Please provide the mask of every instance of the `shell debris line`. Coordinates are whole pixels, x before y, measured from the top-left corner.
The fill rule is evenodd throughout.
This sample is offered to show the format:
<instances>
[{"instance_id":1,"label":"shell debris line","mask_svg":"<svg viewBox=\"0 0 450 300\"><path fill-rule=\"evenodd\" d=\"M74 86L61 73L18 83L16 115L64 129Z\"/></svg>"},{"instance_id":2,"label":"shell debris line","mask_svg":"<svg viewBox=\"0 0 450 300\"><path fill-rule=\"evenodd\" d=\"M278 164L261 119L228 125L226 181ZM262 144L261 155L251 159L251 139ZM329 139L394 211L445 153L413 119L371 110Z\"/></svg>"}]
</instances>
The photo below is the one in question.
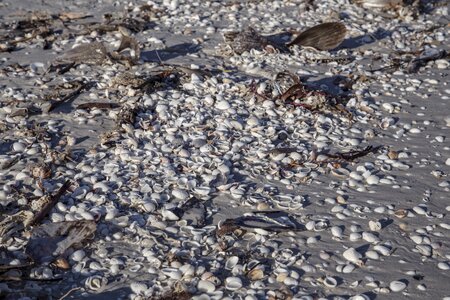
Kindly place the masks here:
<instances>
[{"instance_id":1,"label":"shell debris line","mask_svg":"<svg viewBox=\"0 0 450 300\"><path fill-rule=\"evenodd\" d=\"M329 1L282 0L268 1L213 1L161 0L49 2L5 0L0 5L0 299L249 299L450 299L449 194L450 190L449 38L449 16L446 1L373 0Z\"/></svg>"}]
</instances>

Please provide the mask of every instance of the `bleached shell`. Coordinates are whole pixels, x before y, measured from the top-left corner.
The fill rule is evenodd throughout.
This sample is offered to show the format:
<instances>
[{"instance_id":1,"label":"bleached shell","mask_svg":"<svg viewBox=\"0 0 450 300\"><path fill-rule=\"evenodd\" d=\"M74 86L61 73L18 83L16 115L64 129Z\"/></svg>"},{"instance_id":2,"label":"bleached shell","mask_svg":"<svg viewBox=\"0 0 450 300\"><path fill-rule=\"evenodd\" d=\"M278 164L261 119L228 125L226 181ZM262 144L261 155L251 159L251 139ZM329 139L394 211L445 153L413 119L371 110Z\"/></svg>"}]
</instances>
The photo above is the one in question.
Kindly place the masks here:
<instances>
[{"instance_id":1,"label":"bleached shell","mask_svg":"<svg viewBox=\"0 0 450 300\"><path fill-rule=\"evenodd\" d=\"M368 8L391 8L397 5L401 5L403 1L399 0L357 0L357 3L360 3L363 7Z\"/></svg>"},{"instance_id":2,"label":"bleached shell","mask_svg":"<svg viewBox=\"0 0 450 300\"><path fill-rule=\"evenodd\" d=\"M133 293L138 294L144 293L148 288L149 287L145 284L140 282L134 282L130 284L130 289L131 289Z\"/></svg>"},{"instance_id":3,"label":"bleached shell","mask_svg":"<svg viewBox=\"0 0 450 300\"><path fill-rule=\"evenodd\" d=\"M323 283L326 287L333 288L337 286L337 281L334 277L328 276L326 276L323 281Z\"/></svg>"},{"instance_id":4,"label":"bleached shell","mask_svg":"<svg viewBox=\"0 0 450 300\"><path fill-rule=\"evenodd\" d=\"M215 291L216 290L216 286L210 281L206 280L200 280L197 284L197 286L198 290L202 292L211 293Z\"/></svg>"},{"instance_id":5,"label":"bleached shell","mask_svg":"<svg viewBox=\"0 0 450 300\"><path fill-rule=\"evenodd\" d=\"M348 248L347 250L343 252L343 257L347 260L354 263L358 263L361 261L362 257L362 255L353 248Z\"/></svg>"},{"instance_id":6,"label":"bleached shell","mask_svg":"<svg viewBox=\"0 0 450 300\"><path fill-rule=\"evenodd\" d=\"M179 280L181 279L182 275L182 273L176 268L164 268L160 271L162 271L162 273L172 279Z\"/></svg>"},{"instance_id":7,"label":"bleached shell","mask_svg":"<svg viewBox=\"0 0 450 300\"><path fill-rule=\"evenodd\" d=\"M236 290L240 289L243 285L242 280L238 277L227 277L225 280L225 287L229 290Z\"/></svg>"},{"instance_id":8,"label":"bleached shell","mask_svg":"<svg viewBox=\"0 0 450 300\"><path fill-rule=\"evenodd\" d=\"M370 243L376 243L380 242L380 238L373 233L369 232L363 232L362 234L362 238L366 241Z\"/></svg>"},{"instance_id":9,"label":"bleached shell","mask_svg":"<svg viewBox=\"0 0 450 300\"><path fill-rule=\"evenodd\" d=\"M389 256L391 254L391 250L387 247L382 245L375 245L373 249L378 252L384 256Z\"/></svg>"},{"instance_id":10,"label":"bleached shell","mask_svg":"<svg viewBox=\"0 0 450 300\"><path fill-rule=\"evenodd\" d=\"M365 256L370 259L377 260L381 257L380 256L377 251L371 250L370 250L365 253Z\"/></svg>"},{"instance_id":11,"label":"bleached shell","mask_svg":"<svg viewBox=\"0 0 450 300\"><path fill-rule=\"evenodd\" d=\"M407 286L404 282L395 280L395 281L390 282L389 287L391 291L395 292L399 292L404 290Z\"/></svg>"},{"instance_id":12,"label":"bleached shell","mask_svg":"<svg viewBox=\"0 0 450 300\"><path fill-rule=\"evenodd\" d=\"M233 269L237 264L239 260L240 259L236 256L232 256L228 258L225 263L225 268L229 270Z\"/></svg>"},{"instance_id":13,"label":"bleached shell","mask_svg":"<svg viewBox=\"0 0 450 300\"><path fill-rule=\"evenodd\" d=\"M71 259L76 262L78 262L82 260L86 255L85 251L81 249L79 250L78 250L74 252L70 255L70 259Z\"/></svg>"},{"instance_id":14,"label":"bleached shell","mask_svg":"<svg viewBox=\"0 0 450 300\"><path fill-rule=\"evenodd\" d=\"M333 236L338 238L342 238L343 231L341 227L337 226L332 226L331 228L331 232Z\"/></svg>"},{"instance_id":15,"label":"bleached shell","mask_svg":"<svg viewBox=\"0 0 450 300\"><path fill-rule=\"evenodd\" d=\"M186 200L189 196L189 195L186 191L179 189L175 189L172 191L172 195L177 199L182 200Z\"/></svg>"},{"instance_id":16,"label":"bleached shell","mask_svg":"<svg viewBox=\"0 0 450 300\"><path fill-rule=\"evenodd\" d=\"M220 100L222 101L217 101L215 105L216 108L220 110L228 110L231 106L229 102L224 100Z\"/></svg>"},{"instance_id":17,"label":"bleached shell","mask_svg":"<svg viewBox=\"0 0 450 300\"><path fill-rule=\"evenodd\" d=\"M102 288L106 286L107 282L107 278L104 277L99 275L89 276L85 281L85 285L87 289L95 291L101 290Z\"/></svg>"},{"instance_id":18,"label":"bleached shell","mask_svg":"<svg viewBox=\"0 0 450 300\"><path fill-rule=\"evenodd\" d=\"M348 274L354 271L356 267L354 266L356 265L350 264L346 264L342 269L342 273L347 274ZM360 264L360 261L357 263Z\"/></svg>"},{"instance_id":19,"label":"bleached shell","mask_svg":"<svg viewBox=\"0 0 450 300\"><path fill-rule=\"evenodd\" d=\"M375 231L379 231L382 229L382 225L381 222L377 221L375 221L371 220L370 222L369 220L369 226L370 230Z\"/></svg>"}]
</instances>

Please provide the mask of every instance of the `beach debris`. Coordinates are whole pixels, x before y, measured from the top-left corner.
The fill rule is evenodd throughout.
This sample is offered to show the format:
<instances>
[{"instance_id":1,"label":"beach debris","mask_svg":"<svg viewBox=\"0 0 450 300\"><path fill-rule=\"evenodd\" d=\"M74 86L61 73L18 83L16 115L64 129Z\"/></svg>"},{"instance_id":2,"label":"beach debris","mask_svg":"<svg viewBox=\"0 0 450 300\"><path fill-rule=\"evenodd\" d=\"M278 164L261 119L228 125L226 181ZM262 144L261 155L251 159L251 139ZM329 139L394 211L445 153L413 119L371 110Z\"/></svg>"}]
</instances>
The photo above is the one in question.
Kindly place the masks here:
<instances>
[{"instance_id":1,"label":"beach debris","mask_svg":"<svg viewBox=\"0 0 450 300\"><path fill-rule=\"evenodd\" d=\"M273 52L280 49L284 50L283 46L275 43L271 41L267 38L260 35L253 27L248 27L241 31L228 32L224 33L224 40L234 53L241 54L252 49L259 50L267 50Z\"/></svg>"},{"instance_id":2,"label":"beach debris","mask_svg":"<svg viewBox=\"0 0 450 300\"><path fill-rule=\"evenodd\" d=\"M26 226L35 225L41 222L47 215L60 199L68 190L71 184L71 183L68 179L58 190L54 195L46 195L33 202L32 204L35 208L35 212L33 217L29 221L24 224Z\"/></svg>"},{"instance_id":3,"label":"beach debris","mask_svg":"<svg viewBox=\"0 0 450 300\"><path fill-rule=\"evenodd\" d=\"M450 185L446 168L448 164L447 128L450 120L441 109L450 94L445 81L448 65L446 1L359 1L362 5L350 5L345 1L283 1L216 1L199 4L183 1L157 1L151 4L114 3L114 9L101 3L87 11L87 0L79 0L71 12L43 2L26 8L35 12L23 14L18 2L0 3L9 12L0 19L0 48L5 51L0 60L0 288L0 298L86 298L124 292L129 299L208 299L212 298L309 299L331 296L364 299L398 290L413 299L423 297L419 291L433 290L437 297L445 297L430 279L443 279L449 268L448 246L443 240L450 226L445 217L450 208L445 201ZM227 57L215 56L219 34L225 33ZM67 178L71 183L57 201L58 192ZM422 281L412 285L404 279ZM293 31L301 23L304 31Z\"/></svg>"},{"instance_id":4,"label":"beach debris","mask_svg":"<svg viewBox=\"0 0 450 300\"><path fill-rule=\"evenodd\" d=\"M294 40L285 45L271 40L269 38L262 36L252 27L248 27L241 31L228 32L224 33L224 39L226 43L231 49L232 53L241 54L252 49L258 50L260 51L265 50L269 52L273 52L277 51L282 52L288 52L288 47L295 45L306 47L312 47L322 51L334 49L341 44L345 37L347 32L345 26L339 22L333 22L329 23L324 23L308 29L299 34Z\"/></svg>"},{"instance_id":5,"label":"beach debris","mask_svg":"<svg viewBox=\"0 0 450 300\"><path fill-rule=\"evenodd\" d=\"M337 47L341 44L345 37L347 32L346 28L344 24L339 22L332 22L328 23L323 23L308 29L299 34L295 39L287 44L288 48L294 45L298 45L304 47L312 47L322 51L327 50L331 50Z\"/></svg>"},{"instance_id":6,"label":"beach debris","mask_svg":"<svg viewBox=\"0 0 450 300\"><path fill-rule=\"evenodd\" d=\"M26 252L33 260L36 264L45 264L53 262L56 259L61 256L63 257L67 254L66 250L75 245L81 243L95 233L96 229L96 223L93 221L67 221L65 222L59 222L40 225L34 228L31 232L31 236L26 247Z\"/></svg>"}]
</instances>

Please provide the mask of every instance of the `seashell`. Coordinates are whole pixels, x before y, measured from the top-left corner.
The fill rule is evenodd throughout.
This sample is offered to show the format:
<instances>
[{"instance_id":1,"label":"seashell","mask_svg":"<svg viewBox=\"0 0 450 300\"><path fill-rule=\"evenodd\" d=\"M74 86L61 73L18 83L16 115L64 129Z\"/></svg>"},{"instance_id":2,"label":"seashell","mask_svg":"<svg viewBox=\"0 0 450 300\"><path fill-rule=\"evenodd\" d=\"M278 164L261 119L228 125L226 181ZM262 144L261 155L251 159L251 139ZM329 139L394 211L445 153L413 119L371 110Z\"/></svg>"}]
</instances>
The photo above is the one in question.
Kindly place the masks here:
<instances>
[{"instance_id":1,"label":"seashell","mask_svg":"<svg viewBox=\"0 0 450 300\"><path fill-rule=\"evenodd\" d=\"M19 153L24 152L26 148L25 144L19 142L15 142L14 144L13 142L12 148L14 151Z\"/></svg>"},{"instance_id":2,"label":"seashell","mask_svg":"<svg viewBox=\"0 0 450 300\"><path fill-rule=\"evenodd\" d=\"M348 248L347 250L343 252L343 257L347 260L354 263L358 264L361 262L362 256L362 255L353 248Z\"/></svg>"},{"instance_id":3,"label":"seashell","mask_svg":"<svg viewBox=\"0 0 450 300\"><path fill-rule=\"evenodd\" d=\"M229 102L224 100L220 100L222 101L217 101L215 105L216 108L220 110L228 110L231 106Z\"/></svg>"},{"instance_id":4,"label":"seashell","mask_svg":"<svg viewBox=\"0 0 450 300\"><path fill-rule=\"evenodd\" d=\"M416 245L416 249L418 250L420 254L427 257L431 257L432 255L432 247L428 245Z\"/></svg>"},{"instance_id":5,"label":"seashell","mask_svg":"<svg viewBox=\"0 0 450 300\"><path fill-rule=\"evenodd\" d=\"M336 177L343 179L345 179L349 177L350 173L350 171L344 168L340 168L336 169L332 169L330 173Z\"/></svg>"},{"instance_id":6,"label":"seashell","mask_svg":"<svg viewBox=\"0 0 450 300\"><path fill-rule=\"evenodd\" d=\"M89 276L85 281L85 285L87 289L95 291L101 290L102 288L106 286L107 282L107 278L103 277L99 275Z\"/></svg>"},{"instance_id":7,"label":"seashell","mask_svg":"<svg viewBox=\"0 0 450 300\"><path fill-rule=\"evenodd\" d=\"M247 275L250 280L254 281L262 279L264 277L264 273L263 270L259 268L254 268L256 269L251 270Z\"/></svg>"},{"instance_id":8,"label":"seashell","mask_svg":"<svg viewBox=\"0 0 450 300\"><path fill-rule=\"evenodd\" d=\"M69 270L71 268L70 265L66 259L62 257L58 257L53 263L54 266L62 270Z\"/></svg>"},{"instance_id":9,"label":"seashell","mask_svg":"<svg viewBox=\"0 0 450 300\"><path fill-rule=\"evenodd\" d=\"M378 252L371 250L370 250L365 253L365 256L370 259L377 260L380 258L380 254L379 256Z\"/></svg>"},{"instance_id":10,"label":"seashell","mask_svg":"<svg viewBox=\"0 0 450 300\"><path fill-rule=\"evenodd\" d=\"M216 286L210 281L206 280L200 280L197 284L197 289L202 292L211 293L215 291L216 290Z\"/></svg>"},{"instance_id":11,"label":"seashell","mask_svg":"<svg viewBox=\"0 0 450 300\"><path fill-rule=\"evenodd\" d=\"M374 245L374 250L378 252L384 256L389 256L391 254L391 250L387 247L382 245L376 245L375 247Z\"/></svg>"},{"instance_id":12,"label":"seashell","mask_svg":"<svg viewBox=\"0 0 450 300\"><path fill-rule=\"evenodd\" d=\"M343 231L341 227L339 226L335 226L331 227L331 232L334 238L335 237L339 239L341 239L343 234Z\"/></svg>"},{"instance_id":13,"label":"seashell","mask_svg":"<svg viewBox=\"0 0 450 300\"><path fill-rule=\"evenodd\" d=\"M400 210L396 210L394 213L394 214L396 217L402 219L400 218L405 218L408 214L407 210L403 209L399 209Z\"/></svg>"},{"instance_id":14,"label":"seashell","mask_svg":"<svg viewBox=\"0 0 450 300\"><path fill-rule=\"evenodd\" d=\"M173 196L177 199L184 201L185 200L189 197L189 195L186 191L179 189L174 189L172 192L172 196Z\"/></svg>"},{"instance_id":15,"label":"seashell","mask_svg":"<svg viewBox=\"0 0 450 300\"><path fill-rule=\"evenodd\" d=\"M232 290L232 291L240 289L243 285L242 280L238 277L227 277L225 280L225 286L228 290Z\"/></svg>"},{"instance_id":16,"label":"seashell","mask_svg":"<svg viewBox=\"0 0 450 300\"><path fill-rule=\"evenodd\" d=\"M313 27L306 30L301 33L291 42L286 45L289 47L295 45L306 47L311 47L315 48L319 50L330 50L335 48L341 44L345 37L347 31L343 23L337 22L332 22L330 23L324 23Z\"/></svg>"},{"instance_id":17,"label":"seashell","mask_svg":"<svg viewBox=\"0 0 450 300\"><path fill-rule=\"evenodd\" d=\"M232 256L226 260L225 264L225 268L229 270L233 269L237 264L239 260L240 259L236 256Z\"/></svg>"},{"instance_id":18,"label":"seashell","mask_svg":"<svg viewBox=\"0 0 450 300\"><path fill-rule=\"evenodd\" d=\"M326 276L323 281L323 283L326 287L333 288L337 286L337 281L334 277L328 276Z\"/></svg>"},{"instance_id":19,"label":"seashell","mask_svg":"<svg viewBox=\"0 0 450 300\"><path fill-rule=\"evenodd\" d=\"M346 264L342 269L342 273L347 274L351 273L356 268L355 265L351 264ZM361 260L358 264L358 265L362 265L362 261Z\"/></svg>"},{"instance_id":20,"label":"seashell","mask_svg":"<svg viewBox=\"0 0 450 300\"><path fill-rule=\"evenodd\" d=\"M364 294L359 294L361 295L356 295L349 298L349 300L368 300L372 299L368 296Z\"/></svg>"},{"instance_id":21,"label":"seashell","mask_svg":"<svg viewBox=\"0 0 450 300\"><path fill-rule=\"evenodd\" d=\"M356 0L355 3L357 3L361 5L365 8L392 8L394 7L402 4L402 0Z\"/></svg>"},{"instance_id":22,"label":"seashell","mask_svg":"<svg viewBox=\"0 0 450 300\"><path fill-rule=\"evenodd\" d=\"M382 225L381 222L377 221L371 221L373 220L369 221L369 227L371 231L379 231L382 229Z\"/></svg>"},{"instance_id":23,"label":"seashell","mask_svg":"<svg viewBox=\"0 0 450 300\"><path fill-rule=\"evenodd\" d=\"M404 290L407 286L407 284L401 281L399 281L395 280L395 281L390 282L389 287L391 291L396 292L400 292Z\"/></svg>"},{"instance_id":24,"label":"seashell","mask_svg":"<svg viewBox=\"0 0 450 300\"><path fill-rule=\"evenodd\" d=\"M368 242L371 243L378 243L380 242L380 238L374 234L370 232L363 232L362 234L362 238Z\"/></svg>"},{"instance_id":25,"label":"seashell","mask_svg":"<svg viewBox=\"0 0 450 300\"><path fill-rule=\"evenodd\" d=\"M143 294L148 290L148 286L146 284L139 282L134 282L130 284L130 288L134 294L140 295L138 294Z\"/></svg>"},{"instance_id":26,"label":"seashell","mask_svg":"<svg viewBox=\"0 0 450 300\"><path fill-rule=\"evenodd\" d=\"M81 249L76 251L75 251L70 255L70 259L71 259L76 262L80 262L86 255L85 251Z\"/></svg>"},{"instance_id":27,"label":"seashell","mask_svg":"<svg viewBox=\"0 0 450 300\"><path fill-rule=\"evenodd\" d=\"M172 268L168 267L170 268L164 268L161 270L163 274L167 276L172 279L179 280L181 279L182 275L182 273L176 268Z\"/></svg>"}]
</instances>

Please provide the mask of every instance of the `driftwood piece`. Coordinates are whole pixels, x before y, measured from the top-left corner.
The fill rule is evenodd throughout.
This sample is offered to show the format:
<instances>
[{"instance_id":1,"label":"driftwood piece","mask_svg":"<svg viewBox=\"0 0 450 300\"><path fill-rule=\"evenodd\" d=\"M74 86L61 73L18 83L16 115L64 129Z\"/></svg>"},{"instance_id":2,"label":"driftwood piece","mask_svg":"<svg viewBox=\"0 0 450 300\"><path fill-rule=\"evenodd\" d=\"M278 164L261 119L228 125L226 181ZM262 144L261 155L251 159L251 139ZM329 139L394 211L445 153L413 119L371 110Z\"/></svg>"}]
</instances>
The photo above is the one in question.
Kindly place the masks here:
<instances>
[{"instance_id":1,"label":"driftwood piece","mask_svg":"<svg viewBox=\"0 0 450 300\"><path fill-rule=\"evenodd\" d=\"M94 233L96 229L96 225L95 221L72 221L68 222L63 222L44 224L33 229L31 236L26 248L26 252L37 264L49 263L58 257L65 255L66 250L74 245L79 244Z\"/></svg>"},{"instance_id":2,"label":"driftwood piece","mask_svg":"<svg viewBox=\"0 0 450 300\"><path fill-rule=\"evenodd\" d=\"M51 196L49 202L37 213L34 216L27 225L33 225L38 223L42 221L45 217L56 204L59 200L62 195L67 191L70 186L70 182L71 181L67 180L56 193L56 194Z\"/></svg>"}]
</instances>

